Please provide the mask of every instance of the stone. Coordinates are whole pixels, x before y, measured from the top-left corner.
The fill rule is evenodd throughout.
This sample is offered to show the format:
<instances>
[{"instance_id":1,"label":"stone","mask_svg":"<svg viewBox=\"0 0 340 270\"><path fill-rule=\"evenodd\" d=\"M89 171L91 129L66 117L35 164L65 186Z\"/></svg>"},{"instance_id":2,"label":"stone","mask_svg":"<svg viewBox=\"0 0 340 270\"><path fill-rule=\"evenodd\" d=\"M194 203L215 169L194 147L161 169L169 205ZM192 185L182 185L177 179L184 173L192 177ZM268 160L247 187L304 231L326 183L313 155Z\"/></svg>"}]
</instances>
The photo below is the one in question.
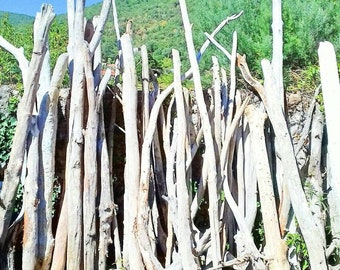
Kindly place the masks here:
<instances>
[{"instance_id":1,"label":"stone","mask_svg":"<svg viewBox=\"0 0 340 270\"><path fill-rule=\"evenodd\" d=\"M298 104L302 101L302 97L300 92L296 92L298 93L293 93L288 96L288 106L296 106Z\"/></svg>"}]
</instances>

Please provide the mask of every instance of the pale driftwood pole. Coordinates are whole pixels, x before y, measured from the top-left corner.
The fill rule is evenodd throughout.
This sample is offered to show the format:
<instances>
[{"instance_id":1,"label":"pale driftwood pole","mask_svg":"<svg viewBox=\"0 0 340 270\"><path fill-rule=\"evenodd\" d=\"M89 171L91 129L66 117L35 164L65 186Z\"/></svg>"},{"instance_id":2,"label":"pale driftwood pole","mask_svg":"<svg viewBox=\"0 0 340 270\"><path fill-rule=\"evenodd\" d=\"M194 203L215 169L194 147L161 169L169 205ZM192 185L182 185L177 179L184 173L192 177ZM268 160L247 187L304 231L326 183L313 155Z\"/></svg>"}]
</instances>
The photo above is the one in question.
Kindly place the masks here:
<instances>
[{"instance_id":1,"label":"pale driftwood pole","mask_svg":"<svg viewBox=\"0 0 340 270\"><path fill-rule=\"evenodd\" d=\"M339 203L340 193L340 168L338 162L339 162L340 144L339 137L340 123L338 119L340 114L340 107L339 103L340 89L339 77L335 52L334 47L331 43L326 41L327 42L321 42L318 50L322 90L324 101L326 119L328 143L328 165L327 182L329 189L328 198L330 215L330 219L333 237L339 239L340 235L340 207Z\"/></svg>"},{"instance_id":2,"label":"pale driftwood pole","mask_svg":"<svg viewBox=\"0 0 340 270\"><path fill-rule=\"evenodd\" d=\"M220 69L217 57L213 56L212 58L213 66L213 80L214 98L213 96L214 102L214 132L216 147L216 157L219 161L219 155L222 145L222 129L221 124L222 120L221 95L221 82L220 75L219 73Z\"/></svg>"},{"instance_id":3,"label":"pale driftwood pole","mask_svg":"<svg viewBox=\"0 0 340 270\"><path fill-rule=\"evenodd\" d=\"M124 175L125 190L124 199L125 210L124 213L124 229L123 258L124 266L128 268L133 267L137 269L141 269L144 267L140 253L139 246L137 240L137 233L135 230L135 226L137 221L138 197L139 188L140 166L139 143L138 139L137 120L137 82L135 64L132 43L131 33L128 30L121 38L122 59L124 64L122 78L123 83L122 88L122 95L124 115L126 150L126 161Z\"/></svg>"},{"instance_id":4,"label":"pale driftwood pole","mask_svg":"<svg viewBox=\"0 0 340 270\"><path fill-rule=\"evenodd\" d=\"M324 249L322 237L316 225L307 201L301 184L300 177L296 161L293 147L290 135L285 118L284 110L282 108L278 110L279 106L279 101L275 93L275 85L273 79L272 70L268 60L261 60L265 81L264 90L263 94L259 93L261 97L265 96L264 104L274 129L275 134L279 148L278 151L282 158L282 165L284 169L283 179L287 184L294 212L295 213L309 252L311 267L317 269L327 269L325 258L325 253L320 251Z\"/></svg>"},{"instance_id":5,"label":"pale driftwood pole","mask_svg":"<svg viewBox=\"0 0 340 270\"><path fill-rule=\"evenodd\" d=\"M282 9L282 5L281 0L272 0L272 21L273 43L272 47L273 49L272 60L272 64L273 72L277 88L276 92L279 98L281 107L284 108L284 98L283 75L283 32Z\"/></svg>"},{"instance_id":6,"label":"pale driftwood pole","mask_svg":"<svg viewBox=\"0 0 340 270\"><path fill-rule=\"evenodd\" d=\"M325 226L326 224L326 210L323 205L322 201L324 193L323 189L324 185L321 168L322 149L322 145L324 126L324 115L320 110L320 106L317 102L314 107L314 113L309 117L312 117L312 121L310 131L310 154L308 168L308 175L306 180L311 184L306 186L306 194L309 201L311 210L312 210L315 221L318 226L320 233L322 236L324 246L326 246Z\"/></svg>"},{"instance_id":7,"label":"pale driftwood pole","mask_svg":"<svg viewBox=\"0 0 340 270\"><path fill-rule=\"evenodd\" d=\"M35 118L35 122L31 124L31 128L29 131L29 135L32 141L29 150L28 149L27 164L28 172L25 181L25 185L23 198L24 216L24 226L23 247L22 264L25 265L26 269L36 269L38 261L38 249L39 245L38 240L38 211L39 201L38 192L39 170L39 132L38 127L37 118Z\"/></svg>"},{"instance_id":8,"label":"pale driftwood pole","mask_svg":"<svg viewBox=\"0 0 340 270\"><path fill-rule=\"evenodd\" d=\"M311 267L317 269L326 269L325 254L320 250L324 250L323 242L317 227L314 221L301 185L300 177L291 140L289 132L283 111L279 104L273 88L273 80L271 67L268 60L262 60L262 66L265 78L266 85L264 87L252 77L248 68L245 57L238 55L237 63L245 80L258 92L264 104L274 129L277 141L280 147L278 150L282 158L284 169L285 167L284 179L288 184L289 193L291 197L292 205L298 221L307 246L310 257Z\"/></svg>"},{"instance_id":9,"label":"pale driftwood pole","mask_svg":"<svg viewBox=\"0 0 340 270\"><path fill-rule=\"evenodd\" d=\"M253 105L249 105L245 111L250 127L250 133L252 141L252 154L251 156L254 160L258 182L258 186L260 195L261 209L265 234L266 245L264 249L265 255L268 259L269 263L269 269L290 269L286 256L287 250L287 246L284 240L281 239L278 217L276 210L276 206L273 186L265 139L264 132L264 123L267 115L259 109L258 109Z\"/></svg>"},{"instance_id":10,"label":"pale driftwood pole","mask_svg":"<svg viewBox=\"0 0 340 270\"><path fill-rule=\"evenodd\" d=\"M47 112L46 118L41 136L42 167L44 179L44 187L42 190L44 193L44 200L45 204L41 206L39 221L39 237L41 238L39 248L39 257L42 269L49 269L52 257L52 253L54 244L54 238L52 232L52 220L53 206L52 204L53 188L55 176L55 155L56 137L58 122L58 106L59 89L67 69L68 54L66 53L60 55L55 66L49 87L46 100L42 102L46 102L44 107L46 108Z\"/></svg>"},{"instance_id":11,"label":"pale driftwood pole","mask_svg":"<svg viewBox=\"0 0 340 270\"><path fill-rule=\"evenodd\" d=\"M182 85L181 84L181 74L179 52L175 50L172 50L174 69L174 89L175 93L178 124L178 139L176 155L176 174L178 211L178 233L177 238L181 240L178 241L179 253L182 259L183 269L195 269L197 268L192 251L192 240L190 227L190 212L188 190L187 185L185 160L186 160L185 150L186 146L186 134L187 130L185 109Z\"/></svg>"},{"instance_id":12,"label":"pale driftwood pole","mask_svg":"<svg viewBox=\"0 0 340 270\"><path fill-rule=\"evenodd\" d=\"M106 265L106 261L108 254L108 245L112 243L111 232L111 221L113 226L117 226L116 214L114 209L112 180L107 143L105 132L104 114L102 100L97 99L97 104L99 108L99 113L98 152L98 156L100 159L100 177L101 189L99 207L99 226L98 263L99 269L107 269ZM108 69L101 81L98 92L100 93L104 92L111 75L111 70ZM118 249L118 257L117 252L115 250L116 260L120 260L120 240L116 236L115 241L115 249Z\"/></svg>"},{"instance_id":13,"label":"pale driftwood pole","mask_svg":"<svg viewBox=\"0 0 340 270\"><path fill-rule=\"evenodd\" d=\"M149 122L149 80L150 76L149 75L148 58L147 49L145 45L142 45L140 49L141 50L142 68L142 74L143 104L143 131L144 135Z\"/></svg>"},{"instance_id":14,"label":"pale driftwood pole","mask_svg":"<svg viewBox=\"0 0 340 270\"><path fill-rule=\"evenodd\" d=\"M1 191L0 198L0 248L2 248L7 235L9 223L11 219L14 200L20 179L21 171L24 158L26 139L26 135L31 125L32 117L32 113L35 102L41 68L47 48L46 45L49 29L52 22L55 16L51 5L43 5L40 13L37 14L34 26L34 43L33 52L25 83L26 87L21 101L18 107L18 119L16 131L13 140L12 148L10 157L4 179L3 187Z\"/></svg>"},{"instance_id":15,"label":"pale driftwood pole","mask_svg":"<svg viewBox=\"0 0 340 270\"><path fill-rule=\"evenodd\" d=\"M83 145L84 141L83 134L83 128L84 110L83 106L84 98L84 55L82 50L84 39L84 1L77 0L74 21L68 23L73 23L70 34L71 37L69 47L70 61L73 61L73 65L72 84L70 106L69 127L69 141L67 146L65 179L66 185L66 193L68 222L67 253L67 269L76 269L83 266L83 238L82 223L83 225L82 202L83 158Z\"/></svg>"},{"instance_id":16,"label":"pale driftwood pole","mask_svg":"<svg viewBox=\"0 0 340 270\"><path fill-rule=\"evenodd\" d=\"M27 74L29 65L29 61L26 58L24 54L24 50L23 47L17 48L11 44L1 36L0 37L0 46L2 47L14 56L18 62L19 66L22 75L23 85L25 90L27 87L26 82L27 78Z\"/></svg>"},{"instance_id":17,"label":"pale driftwood pole","mask_svg":"<svg viewBox=\"0 0 340 270\"><path fill-rule=\"evenodd\" d=\"M102 4L102 7L101 12L98 19L98 17L97 16L96 28L93 36L89 45L89 50L91 54L92 57L96 50L101 40L104 30L105 25L108 17L111 6L111 0L104 0Z\"/></svg>"},{"instance_id":18,"label":"pale driftwood pole","mask_svg":"<svg viewBox=\"0 0 340 270\"><path fill-rule=\"evenodd\" d=\"M209 201L209 216L211 232L212 253L213 259L213 266L216 268L221 260L221 249L219 231L219 214L218 205L217 182L216 160L214 150L214 144L211 131L211 126L208 113L206 107L201 83L200 74L193 41L191 27L188 15L186 4L184 0L179 0L182 16L188 53L194 81L196 97L201 117L206 148L205 158L208 159L208 179Z\"/></svg>"},{"instance_id":19,"label":"pale driftwood pole","mask_svg":"<svg viewBox=\"0 0 340 270\"><path fill-rule=\"evenodd\" d=\"M96 95L94 79L92 71L92 63L88 47L84 43L83 52L83 56L85 61L84 65L85 69L86 87L88 106L88 114L86 128L83 133L84 133L84 175L83 198L83 220L84 240L83 238L84 246L84 265L85 269L94 269L96 264L97 250L96 223L97 219L96 210L97 184L98 167L97 162L97 135L98 131L99 115L96 109Z\"/></svg>"}]
</instances>

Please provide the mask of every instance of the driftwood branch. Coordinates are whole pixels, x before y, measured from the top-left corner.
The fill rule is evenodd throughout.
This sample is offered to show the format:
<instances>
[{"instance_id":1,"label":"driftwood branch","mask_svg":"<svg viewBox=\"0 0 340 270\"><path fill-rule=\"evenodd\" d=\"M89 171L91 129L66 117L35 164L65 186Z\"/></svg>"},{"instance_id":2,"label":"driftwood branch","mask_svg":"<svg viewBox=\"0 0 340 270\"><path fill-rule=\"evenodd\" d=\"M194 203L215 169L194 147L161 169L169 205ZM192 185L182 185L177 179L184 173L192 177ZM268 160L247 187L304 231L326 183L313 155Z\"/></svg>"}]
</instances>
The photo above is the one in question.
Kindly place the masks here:
<instances>
[{"instance_id":1,"label":"driftwood branch","mask_svg":"<svg viewBox=\"0 0 340 270\"><path fill-rule=\"evenodd\" d=\"M29 61L26 58L24 54L24 50L22 47L18 48L17 48L14 46L1 36L0 37L0 46L2 47L14 56L17 60L19 64L19 68L20 68L23 80L24 88L28 87L26 85L27 74L29 65Z\"/></svg>"},{"instance_id":2,"label":"driftwood branch","mask_svg":"<svg viewBox=\"0 0 340 270\"><path fill-rule=\"evenodd\" d=\"M238 55L237 62L238 65L246 82L249 83L260 96L273 126L276 138L280 147L277 151L281 157L286 157L283 160L283 167L288 169L284 170L284 181L286 181L288 185L289 194L291 198L292 205L305 240L310 257L311 262L311 266L321 269L326 269L325 253L319 251L324 249L322 243L322 239L311 213L301 184L300 177L289 132L282 107L280 106L275 94L276 89L273 86L273 80L272 73L269 61L265 60L262 61L262 65L265 78L265 88L251 76L246 62L244 57Z\"/></svg>"},{"instance_id":3,"label":"driftwood branch","mask_svg":"<svg viewBox=\"0 0 340 270\"><path fill-rule=\"evenodd\" d=\"M211 229L213 265L217 266L221 260L221 251L219 235L219 226L218 222L219 216L218 204L217 183L218 181L216 171L216 160L214 150L214 144L211 131L211 125L206 107L201 84L200 73L194 47L191 28L187 10L185 1L180 0L180 4L183 22L188 53L192 71L195 89L196 98L202 121L203 130L206 146L206 152L205 156L208 160L208 179L209 201L209 213L210 227Z\"/></svg>"},{"instance_id":4,"label":"driftwood branch","mask_svg":"<svg viewBox=\"0 0 340 270\"><path fill-rule=\"evenodd\" d=\"M329 164L327 167L327 185L330 190L328 195L330 216L331 225L333 237L340 239L340 208L339 204L340 192L340 167L337 165L338 161L338 156L340 152L340 142L338 138L338 134L340 129L340 124L338 120L336 120L340 113L340 106L337 100L340 93L340 88L339 77L334 47L331 43L326 41L327 42L321 42L318 50L322 90L324 101L327 128L328 148L328 160Z\"/></svg>"},{"instance_id":5,"label":"driftwood branch","mask_svg":"<svg viewBox=\"0 0 340 270\"><path fill-rule=\"evenodd\" d=\"M264 252L269 261L269 269L290 269L286 256L287 248L285 241L281 239L280 230L278 222L278 216L276 210L277 209L275 201L274 191L268 158L267 154L266 145L264 134L264 123L267 116L260 109L256 109L254 105L249 105L246 110L245 113L249 122L252 142L252 158L255 159L255 165L260 196L261 207L266 240L266 244Z\"/></svg>"},{"instance_id":6,"label":"driftwood branch","mask_svg":"<svg viewBox=\"0 0 340 270\"><path fill-rule=\"evenodd\" d=\"M124 110L124 115L126 150L126 160L124 176L125 182L125 190L124 199L125 205L129 205L129 211L124 211L124 220L125 224L124 229L124 238L125 238L123 250L124 254L123 260L126 267L132 266L139 269L143 265L135 229L135 225L137 221L138 201L138 197L140 181L140 165L139 146L137 126L137 88L136 84L137 82L134 57L132 43L132 39L130 34L126 33L121 37L122 56L124 67L124 71L122 75L123 82L122 95ZM132 170L128 168L135 168Z\"/></svg>"},{"instance_id":7,"label":"driftwood branch","mask_svg":"<svg viewBox=\"0 0 340 270\"><path fill-rule=\"evenodd\" d=\"M32 113L35 102L38 87L40 72L46 51L47 51L46 44L50 26L55 16L51 5L43 5L42 8L41 13L38 13L34 24L36 29L40 26L40 30L35 31L34 36L34 46L31 60L26 79L24 94L18 108L18 119L16 131L13 140L13 145L5 176L2 190L0 196L0 248L2 248L7 234L7 230L11 219L13 204L20 178L26 144L27 134L32 124Z\"/></svg>"}]
</instances>

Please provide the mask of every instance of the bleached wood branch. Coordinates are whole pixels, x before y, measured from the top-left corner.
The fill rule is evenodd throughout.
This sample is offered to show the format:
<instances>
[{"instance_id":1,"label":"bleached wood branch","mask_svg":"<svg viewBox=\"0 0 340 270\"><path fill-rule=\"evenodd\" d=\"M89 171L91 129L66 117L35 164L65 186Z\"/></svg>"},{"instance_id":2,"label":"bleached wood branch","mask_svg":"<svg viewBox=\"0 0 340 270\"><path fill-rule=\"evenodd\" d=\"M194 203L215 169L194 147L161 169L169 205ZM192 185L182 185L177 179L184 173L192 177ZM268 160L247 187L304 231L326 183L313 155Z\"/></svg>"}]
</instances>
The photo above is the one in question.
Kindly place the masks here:
<instances>
[{"instance_id":1,"label":"bleached wood branch","mask_svg":"<svg viewBox=\"0 0 340 270\"><path fill-rule=\"evenodd\" d=\"M189 200L186 176L185 158L186 135L187 129L182 87L181 82L180 63L179 52L175 50L172 50L174 69L174 87L176 100L176 104L178 123L178 139L176 155L176 169L178 208L178 239L182 239L178 243L179 249L179 253L182 259L182 264L185 269L193 269L197 268L191 249L192 245L191 232L190 227Z\"/></svg>"},{"instance_id":2,"label":"bleached wood branch","mask_svg":"<svg viewBox=\"0 0 340 270\"><path fill-rule=\"evenodd\" d=\"M206 33L204 33L205 35L211 43L216 46L220 51L221 49L221 52L225 54L230 61L231 59L231 54L219 43L217 41L213 36L208 34L208 33L204 32Z\"/></svg>"},{"instance_id":3,"label":"bleached wood branch","mask_svg":"<svg viewBox=\"0 0 340 270\"><path fill-rule=\"evenodd\" d=\"M49 87L48 94L48 98L42 100L44 101L46 106L39 106L42 108L46 108L46 118L41 136L41 152L43 169L44 183L44 188L40 191L44 190L44 198L45 204L41 204L39 224L39 235L44 238L40 242L40 255L42 259L42 267L48 269L51 263L54 240L52 232L52 219L53 207L52 203L53 189L55 177L55 154L56 138L58 123L58 106L59 89L67 69L68 55L69 54L65 53L60 55L55 66Z\"/></svg>"},{"instance_id":4,"label":"bleached wood branch","mask_svg":"<svg viewBox=\"0 0 340 270\"><path fill-rule=\"evenodd\" d=\"M23 204L25 208L24 217L24 226L23 247L22 264L29 269L35 269L38 264L38 248L35 248L39 245L38 240L38 207L39 203L38 198L39 165L39 134L38 125L37 121L32 124L30 132L32 142L31 143L28 153L27 165L28 171L27 176L25 180L25 184L23 200Z\"/></svg>"},{"instance_id":5,"label":"bleached wood branch","mask_svg":"<svg viewBox=\"0 0 340 270\"><path fill-rule=\"evenodd\" d=\"M26 138L28 131L31 126L32 117L32 113L35 102L37 92L41 67L47 50L46 45L49 30L51 23L55 16L51 5L43 5L40 13L38 13L34 24L35 31L39 25L40 29L34 32L34 46L31 60L27 75L24 94L18 107L18 121L13 141L13 145L10 157L4 179L3 187L0 196L0 223L0 247L2 247L8 232L8 228L12 213L13 204L20 178L24 157L26 142Z\"/></svg>"},{"instance_id":6,"label":"bleached wood branch","mask_svg":"<svg viewBox=\"0 0 340 270\"><path fill-rule=\"evenodd\" d=\"M272 46L273 50L272 59L272 64L273 74L277 88L277 94L280 101L281 108L284 108L284 102L285 94L284 96L283 75L283 32L282 9L282 0L272 0L272 24L273 42Z\"/></svg>"},{"instance_id":7,"label":"bleached wood branch","mask_svg":"<svg viewBox=\"0 0 340 270\"><path fill-rule=\"evenodd\" d=\"M111 6L111 1L113 0L104 0L102 3L102 7L101 11L100 16L96 25L95 33L94 34L89 45L89 49L92 56L94 54L96 49L99 44L103 34L105 25L107 20L108 16Z\"/></svg>"},{"instance_id":8,"label":"bleached wood branch","mask_svg":"<svg viewBox=\"0 0 340 270\"><path fill-rule=\"evenodd\" d=\"M140 248L138 242L136 229L135 229L139 204L147 207L147 204L141 201L135 200L138 198L140 187L140 161L139 146L137 124L137 81L134 56L132 44L132 39L130 34L126 33L121 37L122 55L124 66L124 71L122 75L122 79L123 83L122 88L122 98L124 110L125 137L126 145L126 160L124 176L125 182L124 204L129 206L129 211L124 211L124 232L123 255L124 266L128 268L135 267L138 269L143 268L143 265ZM144 241L148 241L148 239L143 239Z\"/></svg>"},{"instance_id":9,"label":"bleached wood branch","mask_svg":"<svg viewBox=\"0 0 340 270\"><path fill-rule=\"evenodd\" d=\"M231 61L230 68L230 86L228 102L228 113L226 127L228 129L233 117L233 113L235 100L236 86L236 70L235 70L237 51L237 33L238 32L234 31L233 35L232 54L230 60Z\"/></svg>"},{"instance_id":10,"label":"bleached wood branch","mask_svg":"<svg viewBox=\"0 0 340 270\"><path fill-rule=\"evenodd\" d=\"M268 60L262 60L262 66L266 85L264 87L257 81L251 75L244 57L238 55L237 62L244 78L257 92L260 96L264 104L274 129L275 134L278 141L279 152L283 162L284 172L284 179L288 184L289 195L291 196L292 205L305 240L310 257L312 267L322 269L326 269L325 254L319 251L324 249L318 229L314 221L301 185L300 177L291 140L288 129L283 110L278 101L273 88L273 80L271 67Z\"/></svg>"},{"instance_id":11,"label":"bleached wood branch","mask_svg":"<svg viewBox=\"0 0 340 270\"><path fill-rule=\"evenodd\" d=\"M71 71L72 83L69 116L69 139L66 152L66 163L65 174L67 209L68 220L67 253L67 269L75 269L82 265L83 257L83 229L82 195L83 165L83 148L84 140L83 136L84 110L84 89L85 85L84 78L84 54L83 50L84 42L84 1L78 0L74 3L76 4L74 17L71 23L69 44L68 48L69 60L73 62L73 71Z\"/></svg>"},{"instance_id":12,"label":"bleached wood branch","mask_svg":"<svg viewBox=\"0 0 340 270\"><path fill-rule=\"evenodd\" d=\"M246 116L249 122L250 128L250 133L252 141L252 157L254 160L258 182L260 197L262 215L265 234L266 245L264 250L265 254L269 261L269 269L290 269L289 264L286 258L287 248L285 241L281 239L278 217L271 174L268 158L264 133L264 123L267 115L258 109L253 105L248 105L245 111Z\"/></svg>"},{"instance_id":13,"label":"bleached wood branch","mask_svg":"<svg viewBox=\"0 0 340 270\"><path fill-rule=\"evenodd\" d=\"M335 51L334 46L329 41L320 43L318 51L320 70L322 89L325 111L327 128L328 146L328 156L327 177L327 185L330 190L328 196L329 201L330 218L333 237L340 238L340 208L339 204L340 192L340 168L338 165L338 156L340 152L340 145L339 136L340 124L337 118L340 114L340 106L338 100L340 93L340 84Z\"/></svg>"},{"instance_id":14,"label":"bleached wood branch","mask_svg":"<svg viewBox=\"0 0 340 270\"><path fill-rule=\"evenodd\" d=\"M98 86L96 102L96 111L99 112L100 112L100 110L103 99L104 94L108 84L111 77L111 69L106 69L105 73L100 82L99 86Z\"/></svg>"},{"instance_id":15,"label":"bleached wood branch","mask_svg":"<svg viewBox=\"0 0 340 270\"><path fill-rule=\"evenodd\" d=\"M324 127L324 117L320 109L320 105L317 103L314 104L315 107L314 114L312 110L311 118L313 119L310 129L310 154L308 168L308 172L305 187L307 197L309 200L310 207L313 213L313 216L318 227L323 241L323 245L326 246L326 237L325 232L326 218L324 206L322 202L324 194L323 187L324 187L324 183L321 170L322 146L323 135Z\"/></svg>"},{"instance_id":16,"label":"bleached wood branch","mask_svg":"<svg viewBox=\"0 0 340 270\"><path fill-rule=\"evenodd\" d=\"M95 268L97 252L97 238L93 236L96 235L96 225L97 219L96 210L97 206L96 202L97 194L97 185L98 187L97 178L98 173L97 156L97 139L99 119L99 115L96 109L97 104L94 79L92 68L92 63L89 48L84 43L83 52L85 61L84 66L86 81L86 87L88 106L88 113L86 127L84 131L84 170L83 203L83 223L84 237L83 241L84 255L84 264L90 268Z\"/></svg>"},{"instance_id":17,"label":"bleached wood branch","mask_svg":"<svg viewBox=\"0 0 340 270\"><path fill-rule=\"evenodd\" d=\"M213 67L213 86L214 92L213 90L214 95L213 100L214 98L214 134L216 145L216 157L219 161L219 155L222 143L222 132L221 123L222 119L221 114L222 116L221 99L221 81L219 73L220 68L219 66L218 59L214 56L212 57Z\"/></svg>"},{"instance_id":18,"label":"bleached wood branch","mask_svg":"<svg viewBox=\"0 0 340 270\"><path fill-rule=\"evenodd\" d=\"M190 63L192 71L195 89L197 103L198 105L202 121L203 130L206 146L206 152L205 156L208 160L208 180L209 202L209 217L212 241L212 246L213 266L217 266L221 260L221 249L219 235L219 226L218 222L219 218L217 184L218 181L216 167L216 160L214 150L214 144L211 131L211 126L208 113L206 108L200 76L200 73L196 56L192 35L191 27L188 15L186 4L184 0L179 0L185 33L185 36Z\"/></svg>"},{"instance_id":19,"label":"bleached wood branch","mask_svg":"<svg viewBox=\"0 0 340 270\"><path fill-rule=\"evenodd\" d=\"M149 91L149 75L148 58L147 49L145 45L142 45L141 48L142 68L142 76L143 96L143 128L144 134L147 126L148 126L149 118Z\"/></svg>"},{"instance_id":20,"label":"bleached wood branch","mask_svg":"<svg viewBox=\"0 0 340 270\"><path fill-rule=\"evenodd\" d=\"M115 0L112 0L112 4L113 10L112 8L113 16L114 28L115 30L117 42L120 40L119 21L118 23L118 21L117 10Z\"/></svg>"},{"instance_id":21,"label":"bleached wood branch","mask_svg":"<svg viewBox=\"0 0 340 270\"><path fill-rule=\"evenodd\" d=\"M2 47L10 53L17 59L22 75L23 82L24 88L27 88L26 84L27 74L28 70L29 62L25 56L24 54L24 50L22 47L18 48L17 48L1 36L0 37L0 46Z\"/></svg>"}]
</instances>

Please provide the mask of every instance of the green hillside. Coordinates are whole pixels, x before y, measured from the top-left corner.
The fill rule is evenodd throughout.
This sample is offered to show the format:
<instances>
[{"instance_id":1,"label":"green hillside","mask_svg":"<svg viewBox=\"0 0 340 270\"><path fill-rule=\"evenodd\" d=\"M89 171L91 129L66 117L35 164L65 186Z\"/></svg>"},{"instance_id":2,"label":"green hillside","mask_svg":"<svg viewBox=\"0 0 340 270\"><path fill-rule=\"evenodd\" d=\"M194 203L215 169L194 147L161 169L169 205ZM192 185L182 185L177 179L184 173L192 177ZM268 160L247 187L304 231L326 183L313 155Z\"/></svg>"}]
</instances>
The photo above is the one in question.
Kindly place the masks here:
<instances>
[{"instance_id":1,"label":"green hillside","mask_svg":"<svg viewBox=\"0 0 340 270\"><path fill-rule=\"evenodd\" d=\"M28 16L28 15L12 13L8 12L0 11L0 21L4 16L8 16L9 21L11 24L15 26L19 26L28 24L32 24L34 21L34 17Z\"/></svg>"},{"instance_id":2,"label":"green hillside","mask_svg":"<svg viewBox=\"0 0 340 270\"><path fill-rule=\"evenodd\" d=\"M197 49L206 40L204 32L211 33L216 26L224 19L243 10L244 14L239 19L232 22L215 37L227 50L231 51L232 33L236 30L238 34L238 52L246 55L251 67L256 70L260 71L260 61L264 58L271 58L272 51L271 28L271 0L258 1L254 0L234 1L202 0L203 1L187 0L189 16L193 26L194 41ZM308 1L308 6L304 0L284 0L283 5L284 35L284 64L287 69L304 69L309 66L317 64L317 52L318 42L326 40L331 41L336 48L340 49L340 13L336 11L340 9L340 1L324 1L320 0ZM121 32L124 32L125 22L129 19L133 20L134 43L136 47L145 44L150 52L150 57L154 65L166 69L172 64L169 59L172 48L180 49L183 60L186 60L184 35L178 1L174 0L165 1L155 0L129 0L127 1L116 1ZM116 54L115 47L115 37L112 20L107 24L103 45L104 58L113 58ZM201 64L203 69L210 69L212 54L222 55L212 45L208 50ZM87 9L87 14L90 18L93 14L99 14L100 4ZM227 61L226 57L222 56L221 61Z\"/></svg>"},{"instance_id":3,"label":"green hillside","mask_svg":"<svg viewBox=\"0 0 340 270\"><path fill-rule=\"evenodd\" d=\"M207 0L198 1L192 0L187 0L187 4L190 18L193 25L194 42L197 50L206 38L204 32L210 33L222 20L231 15L244 11L242 16L225 27L215 38L230 52L231 48L233 31L237 31L238 37L238 52L247 55L248 62L253 70L260 74L260 61L264 58L271 58L271 0L259 1L255 0L233 1ZM125 31L125 24L128 19L133 19L134 46L138 47L143 44L147 45L151 67L161 69L164 77L170 72L172 66L171 57L171 51L174 47L180 51L184 69L188 66L180 10L177 0L124 0L116 2L121 34ZM284 63L286 70L304 70L317 64L317 48L320 41L327 40L332 42L337 49L339 56L340 38L340 12L340 1L325 1L321 0L309 1L308 5L302 0L284 0L283 5L284 33ZM66 49L67 36L66 15L59 15L53 24L55 36L51 35L52 62L56 56ZM113 61L117 54L117 41L113 26L112 12L107 24L102 42L103 59L107 62ZM8 14L9 22L24 30L27 35L32 35L26 32L31 30L32 17L15 14ZM218 55L221 63L226 65L228 61L214 46L210 46L201 62L201 70L209 70L211 65L211 55ZM86 17L91 18L95 15L100 14L101 4L97 4L86 8ZM17 38L20 42L23 38Z\"/></svg>"}]
</instances>

